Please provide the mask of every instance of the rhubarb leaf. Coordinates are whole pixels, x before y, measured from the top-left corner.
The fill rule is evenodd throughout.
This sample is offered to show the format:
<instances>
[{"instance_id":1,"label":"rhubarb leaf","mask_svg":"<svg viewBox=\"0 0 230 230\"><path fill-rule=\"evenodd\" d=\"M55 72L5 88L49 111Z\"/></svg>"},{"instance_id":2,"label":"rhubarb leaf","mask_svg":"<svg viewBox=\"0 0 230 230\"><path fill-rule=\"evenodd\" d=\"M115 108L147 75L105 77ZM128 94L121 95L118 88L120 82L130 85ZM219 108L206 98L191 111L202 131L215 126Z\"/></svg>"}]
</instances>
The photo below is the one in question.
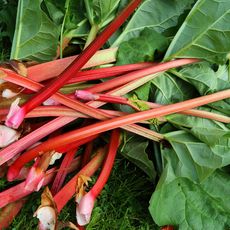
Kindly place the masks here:
<instances>
[{"instance_id":1,"label":"rhubarb leaf","mask_svg":"<svg viewBox=\"0 0 230 230\"><path fill-rule=\"evenodd\" d=\"M129 21L127 25L123 31L113 44L112 46L114 47L118 46L121 42L126 41L134 37L137 37L140 33L145 27L152 29L161 34L168 29L176 26L179 22L179 17L184 13L191 8L191 6L194 2L194 0L175 1L169 0L145 0L142 4L136 11L133 16Z\"/></svg>"},{"instance_id":2,"label":"rhubarb leaf","mask_svg":"<svg viewBox=\"0 0 230 230\"><path fill-rule=\"evenodd\" d=\"M154 60L154 55L156 51L163 52L165 51L168 45L168 42L166 38L162 35L151 29L146 28L141 32L139 37L135 38L133 38L120 44L118 51L117 60L117 65L129 64L134 63L152 61Z\"/></svg>"},{"instance_id":3,"label":"rhubarb leaf","mask_svg":"<svg viewBox=\"0 0 230 230\"><path fill-rule=\"evenodd\" d=\"M230 50L230 24L225 22L230 21L230 1L226 0L198 0L197 2L178 31L169 47L165 56L165 59L168 60L176 58L183 58L187 57L192 58L199 58L207 60L214 63L225 63L227 59L227 55Z\"/></svg>"},{"instance_id":4,"label":"rhubarb leaf","mask_svg":"<svg viewBox=\"0 0 230 230\"><path fill-rule=\"evenodd\" d=\"M210 146L214 146L216 144L221 140L219 139L227 138L227 136L230 132L230 129L220 122L208 119L191 116L188 116L180 114L174 114L167 116L167 120L171 123L177 127L188 131L194 135L194 136ZM200 110L209 111L213 112L218 114L220 112L206 108L200 108Z\"/></svg>"},{"instance_id":5,"label":"rhubarb leaf","mask_svg":"<svg viewBox=\"0 0 230 230\"><path fill-rule=\"evenodd\" d=\"M219 156L213 152L210 147L196 138L192 135L186 132L182 131L176 131L164 135L167 140L168 140L172 147L175 152L174 157L177 158L178 163L178 169L174 169L183 171L183 176L187 177L192 180L199 182L203 180L211 174L216 169L223 166L221 152ZM230 162L230 158L227 154L222 157L226 157L228 162Z\"/></svg>"},{"instance_id":6,"label":"rhubarb leaf","mask_svg":"<svg viewBox=\"0 0 230 230\"><path fill-rule=\"evenodd\" d=\"M230 200L229 196L230 188L230 178L228 174L218 170L201 183L197 183L184 177L180 177L176 178L171 168L169 163L166 167L162 177L150 201L149 209L154 221L160 226L169 225L179 226L179 229L198 229L221 230L229 228L230 224Z\"/></svg>"},{"instance_id":7,"label":"rhubarb leaf","mask_svg":"<svg viewBox=\"0 0 230 230\"><path fill-rule=\"evenodd\" d=\"M46 6L48 13L53 22L58 26L61 25L64 17L64 13L63 10L65 7L65 1L59 1L55 0L57 1L49 0L44 0L44 2Z\"/></svg>"},{"instance_id":8,"label":"rhubarb leaf","mask_svg":"<svg viewBox=\"0 0 230 230\"><path fill-rule=\"evenodd\" d=\"M86 17L85 16L85 10L84 1L82 0L77 1L77 2L73 0L60 1L48 0L44 0L49 15L54 23L59 27L65 38L66 37L70 38L77 37L85 37L89 32L89 24Z\"/></svg>"},{"instance_id":9,"label":"rhubarb leaf","mask_svg":"<svg viewBox=\"0 0 230 230\"><path fill-rule=\"evenodd\" d=\"M59 35L57 26L56 26L42 10L40 5L41 1L25 0L19 0L18 4L18 8L16 26L11 53L11 59L22 59L42 61L46 61L51 60L55 56L58 43L58 39Z\"/></svg>"},{"instance_id":10,"label":"rhubarb leaf","mask_svg":"<svg viewBox=\"0 0 230 230\"><path fill-rule=\"evenodd\" d=\"M201 63L199 64L195 64L182 69L180 72L182 78L186 80L192 85L193 85L200 94L200 95L204 95L217 92L226 89L230 89L230 82L226 76L226 67L219 68L219 71L215 72L207 63ZM230 99L226 99L221 101L210 104L212 107L220 111L229 115L230 115Z\"/></svg>"},{"instance_id":11,"label":"rhubarb leaf","mask_svg":"<svg viewBox=\"0 0 230 230\"><path fill-rule=\"evenodd\" d=\"M123 147L121 151L122 155L125 157L140 168L141 169L148 175L151 180L154 180L156 175L156 174L153 163L148 157L148 154L146 153L146 149L148 145L148 140L142 138L138 136L128 135L128 138Z\"/></svg>"},{"instance_id":12,"label":"rhubarb leaf","mask_svg":"<svg viewBox=\"0 0 230 230\"><path fill-rule=\"evenodd\" d=\"M193 89L190 85L183 81L167 73L164 73L159 76L151 81L151 82L156 88L153 98L154 102L161 104L168 104L186 100L187 99L192 98L193 94Z\"/></svg>"},{"instance_id":13,"label":"rhubarb leaf","mask_svg":"<svg viewBox=\"0 0 230 230\"><path fill-rule=\"evenodd\" d=\"M116 14L117 7L119 6L120 0L85 0L87 12L87 16L89 20L91 25L98 25L99 28L103 28L105 26L113 20Z\"/></svg>"}]
</instances>

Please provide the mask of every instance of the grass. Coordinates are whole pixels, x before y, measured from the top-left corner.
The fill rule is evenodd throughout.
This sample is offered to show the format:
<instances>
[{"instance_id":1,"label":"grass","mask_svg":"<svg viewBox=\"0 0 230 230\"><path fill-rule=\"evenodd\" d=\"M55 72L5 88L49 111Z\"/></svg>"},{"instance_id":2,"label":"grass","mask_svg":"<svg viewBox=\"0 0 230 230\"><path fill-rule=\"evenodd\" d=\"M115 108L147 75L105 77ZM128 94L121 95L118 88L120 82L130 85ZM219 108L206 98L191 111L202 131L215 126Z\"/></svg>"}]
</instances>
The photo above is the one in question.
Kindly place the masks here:
<instances>
[{"instance_id":1,"label":"grass","mask_svg":"<svg viewBox=\"0 0 230 230\"><path fill-rule=\"evenodd\" d=\"M100 196L93 211L91 222L86 229L89 230L151 230L158 229L154 223L148 211L148 203L154 186L148 180L145 174L139 169L125 159L121 158L121 159L116 160L115 166L107 184ZM20 229L29 230L36 229L37 225L37 219L32 217L40 202L40 193L33 193L24 207L8 229L17 230L22 230ZM59 217L60 220L65 221L69 220L75 223L75 203L73 198L62 211ZM95 182L96 177L91 179Z\"/></svg>"}]
</instances>

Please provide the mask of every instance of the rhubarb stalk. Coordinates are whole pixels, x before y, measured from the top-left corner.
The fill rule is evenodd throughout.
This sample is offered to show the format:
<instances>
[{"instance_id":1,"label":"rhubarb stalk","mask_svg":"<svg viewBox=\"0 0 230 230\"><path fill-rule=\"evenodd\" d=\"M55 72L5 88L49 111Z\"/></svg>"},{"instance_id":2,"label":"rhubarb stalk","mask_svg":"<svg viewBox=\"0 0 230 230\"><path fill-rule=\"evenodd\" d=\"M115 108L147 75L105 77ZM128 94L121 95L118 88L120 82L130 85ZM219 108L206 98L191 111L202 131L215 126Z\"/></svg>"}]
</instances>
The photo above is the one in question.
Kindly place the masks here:
<instances>
[{"instance_id":1,"label":"rhubarb stalk","mask_svg":"<svg viewBox=\"0 0 230 230\"><path fill-rule=\"evenodd\" d=\"M69 166L74 158L75 155L78 149L78 148L74 147L76 148L69 151L65 154L64 159L63 159L58 172L57 173L53 182L51 190L52 195L54 195L60 190L62 185L64 182L65 178L67 174L67 170L66 170Z\"/></svg>"},{"instance_id":2,"label":"rhubarb stalk","mask_svg":"<svg viewBox=\"0 0 230 230\"><path fill-rule=\"evenodd\" d=\"M80 203L77 207L76 212L77 221L80 226L83 226L89 223L96 198L99 195L107 181L111 172L114 162L117 151L119 146L120 140L120 133L118 129L114 129L112 133L110 140L109 148L108 153L103 166L100 174L96 182L89 192L80 199Z\"/></svg>"}]
</instances>

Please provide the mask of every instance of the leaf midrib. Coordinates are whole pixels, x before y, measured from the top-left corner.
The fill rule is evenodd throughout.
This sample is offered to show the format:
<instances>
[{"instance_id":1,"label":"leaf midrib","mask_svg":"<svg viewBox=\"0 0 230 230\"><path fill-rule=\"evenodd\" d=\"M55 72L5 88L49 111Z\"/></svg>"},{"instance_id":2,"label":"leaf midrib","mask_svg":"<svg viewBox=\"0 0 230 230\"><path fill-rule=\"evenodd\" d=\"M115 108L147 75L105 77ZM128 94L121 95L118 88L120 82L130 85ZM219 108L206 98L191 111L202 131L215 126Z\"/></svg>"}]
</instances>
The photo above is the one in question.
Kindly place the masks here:
<instances>
[{"instance_id":1,"label":"leaf midrib","mask_svg":"<svg viewBox=\"0 0 230 230\"><path fill-rule=\"evenodd\" d=\"M208 28L202 33L197 36L197 38L196 38L191 42L193 43L190 43L185 46L181 49L180 50L180 51L173 55L168 56L167 59L171 57L174 57L180 55L180 53L181 53L185 50L189 48L191 45L192 44L196 44L197 39L198 40L208 31L221 19L226 16L226 13L227 15L230 11L230 9L228 10L216 20L209 26L205 28ZM183 27L184 28L188 23L185 19L185 22L183 26L181 28ZM183 30L184 29L180 30L183 31ZM201 4L200 7L202 6ZM201 8L196 8L199 9ZM191 15L190 16L191 18Z\"/></svg>"}]
</instances>

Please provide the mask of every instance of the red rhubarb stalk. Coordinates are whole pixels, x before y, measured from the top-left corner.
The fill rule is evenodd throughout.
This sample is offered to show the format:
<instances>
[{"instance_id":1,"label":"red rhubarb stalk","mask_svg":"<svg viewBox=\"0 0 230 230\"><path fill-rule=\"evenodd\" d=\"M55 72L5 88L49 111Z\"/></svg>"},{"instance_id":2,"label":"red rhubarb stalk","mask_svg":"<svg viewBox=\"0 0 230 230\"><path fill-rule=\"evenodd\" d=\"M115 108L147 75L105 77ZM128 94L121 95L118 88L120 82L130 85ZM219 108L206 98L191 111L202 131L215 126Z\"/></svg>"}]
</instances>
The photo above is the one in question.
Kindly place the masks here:
<instances>
[{"instance_id":1,"label":"red rhubarb stalk","mask_svg":"<svg viewBox=\"0 0 230 230\"><path fill-rule=\"evenodd\" d=\"M136 8L141 2L141 0L133 0L116 18L94 41L68 66L66 70L61 73L58 78L53 81L45 88L44 88L38 93L31 98L9 117L8 121L8 125L17 129L22 122L26 114L36 107L40 105L44 101L50 97L57 91L71 78L74 73L78 72L95 53L99 49L104 45L109 38L125 21L133 12Z\"/></svg>"},{"instance_id":2,"label":"red rhubarb stalk","mask_svg":"<svg viewBox=\"0 0 230 230\"><path fill-rule=\"evenodd\" d=\"M0 229L5 229L9 227L9 226L20 211L25 203L26 201L26 199L23 199L19 200L9 204L0 210Z\"/></svg>"},{"instance_id":3,"label":"red rhubarb stalk","mask_svg":"<svg viewBox=\"0 0 230 230\"><path fill-rule=\"evenodd\" d=\"M52 195L55 195L61 188L64 182L65 178L67 174L66 168L68 168L74 158L75 155L78 149L79 148L75 148L75 149L69 151L65 154L64 159L63 159L61 164L59 170L56 175L52 185L51 190Z\"/></svg>"},{"instance_id":4,"label":"red rhubarb stalk","mask_svg":"<svg viewBox=\"0 0 230 230\"><path fill-rule=\"evenodd\" d=\"M100 94L92 93L86 90L76 90L75 93L75 95L77 99L81 99L87 101L100 101L112 103L115 103L129 105L129 103L128 98L116 96L112 96L107 94Z\"/></svg>"},{"instance_id":5,"label":"red rhubarb stalk","mask_svg":"<svg viewBox=\"0 0 230 230\"><path fill-rule=\"evenodd\" d=\"M65 143L66 144L100 133L116 128L124 126L135 123L140 121L147 120L179 112L210 103L224 99L230 98L230 89L200 97L169 105L166 105L159 108L149 110L114 118L96 123L64 134L47 141L39 145L28 151L21 156L11 165L7 175L10 180L11 180L17 176L24 164L25 164L35 158L39 153L55 149L61 145Z\"/></svg>"},{"instance_id":6,"label":"red rhubarb stalk","mask_svg":"<svg viewBox=\"0 0 230 230\"><path fill-rule=\"evenodd\" d=\"M87 165L85 165L69 182L54 196L54 200L55 202L57 207L57 211L60 212L62 209L70 199L71 199L74 194L76 190L76 186L77 180L80 175L84 175L88 177L92 176L101 165L104 159L106 152L107 147L102 148L98 149L96 154Z\"/></svg>"},{"instance_id":7,"label":"red rhubarb stalk","mask_svg":"<svg viewBox=\"0 0 230 230\"><path fill-rule=\"evenodd\" d=\"M0 192L0 209L8 204L23 198L32 193L32 191L26 190L25 187L25 181L22 182L4 191ZM44 181L42 183L42 187L45 186L51 182L57 170L54 166L54 168L48 170L46 173ZM79 168L80 164L80 157L77 157L77 158L73 160L69 168L66 168L67 172L70 173L74 171Z\"/></svg>"},{"instance_id":8,"label":"red rhubarb stalk","mask_svg":"<svg viewBox=\"0 0 230 230\"><path fill-rule=\"evenodd\" d=\"M83 226L89 223L91 216L92 211L97 197L100 193L105 185L108 179L112 169L117 151L119 146L120 140L120 133L118 129L114 129L112 133L110 140L109 148L108 153L103 166L100 174L96 182L89 192L80 199L80 203L77 207L76 212L77 221L79 225Z\"/></svg>"},{"instance_id":9,"label":"red rhubarb stalk","mask_svg":"<svg viewBox=\"0 0 230 230\"><path fill-rule=\"evenodd\" d=\"M76 59L78 55L74 56L73 56L60 59L32 66L27 69L28 71L28 78L38 82L44 81L55 77L59 75ZM111 49L107 49L101 50L96 52L92 57L83 67L84 68L88 68L97 66L114 62L116 61L116 56L117 48L109 48Z\"/></svg>"},{"instance_id":10,"label":"red rhubarb stalk","mask_svg":"<svg viewBox=\"0 0 230 230\"><path fill-rule=\"evenodd\" d=\"M187 59L183 59L173 60L168 62L162 63L157 64L151 67L146 68L141 70L134 71L130 73L121 76L105 82L103 82L94 86L87 88L87 92L88 91L95 93L106 91L120 86L137 79L148 75L153 74L160 72L165 71L169 69L185 65L194 63L200 61L197 59L189 59L185 58Z\"/></svg>"},{"instance_id":11,"label":"red rhubarb stalk","mask_svg":"<svg viewBox=\"0 0 230 230\"><path fill-rule=\"evenodd\" d=\"M230 117L225 116L220 114L215 113L206 111L204 110L193 109L189 109L189 110L182 111L178 114L190 115L188 116L194 116L202 118L211 119L209 120L214 120L225 123L230 123ZM162 106L164 106L156 103L148 102L143 102L145 103L151 108L158 108Z\"/></svg>"},{"instance_id":12,"label":"red rhubarb stalk","mask_svg":"<svg viewBox=\"0 0 230 230\"><path fill-rule=\"evenodd\" d=\"M104 68L90 70L79 72L68 81L67 84L70 84L85 81L94 80L116 76L125 74L125 73L137 70L146 68L152 66L157 65L154 63L139 63L135 64L129 64L120 66L116 66Z\"/></svg>"},{"instance_id":13,"label":"red rhubarb stalk","mask_svg":"<svg viewBox=\"0 0 230 230\"><path fill-rule=\"evenodd\" d=\"M86 145L85 150L82 157L81 163L81 167L83 167L90 161L91 153L92 155L93 146L93 142L88 142Z\"/></svg>"},{"instance_id":14,"label":"red rhubarb stalk","mask_svg":"<svg viewBox=\"0 0 230 230\"><path fill-rule=\"evenodd\" d=\"M174 230L174 228L175 227L168 225L161 228L163 230Z\"/></svg>"}]
</instances>

